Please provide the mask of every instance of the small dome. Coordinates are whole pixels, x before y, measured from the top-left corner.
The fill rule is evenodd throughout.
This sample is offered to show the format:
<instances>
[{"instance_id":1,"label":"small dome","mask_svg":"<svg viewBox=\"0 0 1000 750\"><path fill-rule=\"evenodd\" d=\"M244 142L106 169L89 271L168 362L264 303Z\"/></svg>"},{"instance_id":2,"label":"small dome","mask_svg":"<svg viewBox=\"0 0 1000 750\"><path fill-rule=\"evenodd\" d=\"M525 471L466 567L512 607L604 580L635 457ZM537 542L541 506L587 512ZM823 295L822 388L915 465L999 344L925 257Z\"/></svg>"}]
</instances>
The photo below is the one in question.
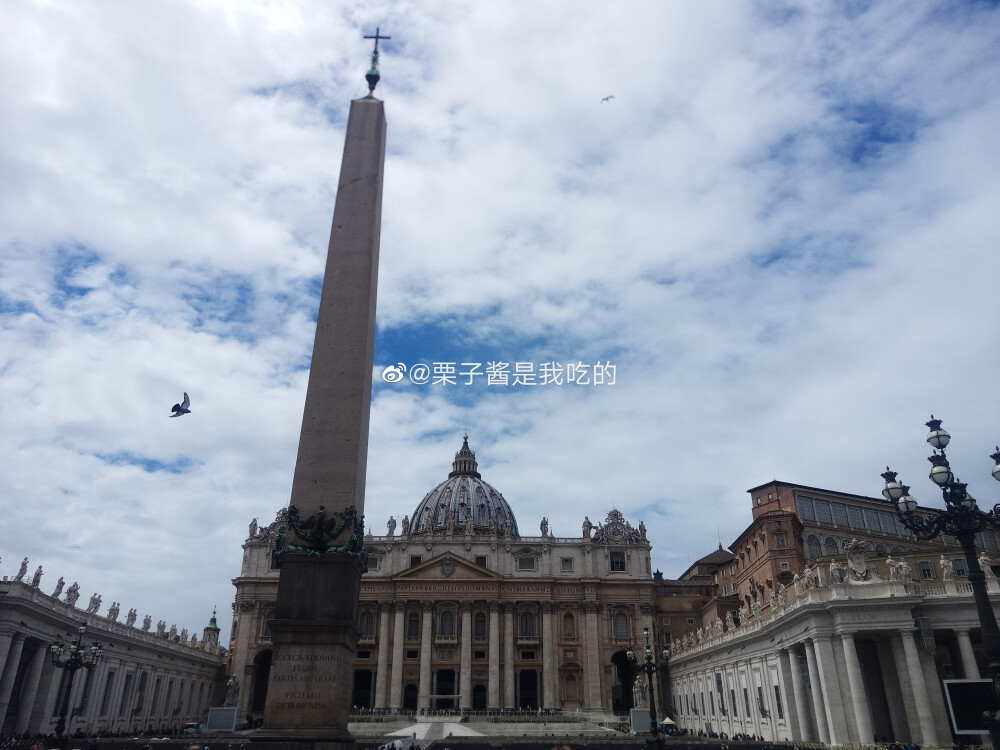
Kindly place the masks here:
<instances>
[{"instance_id":1,"label":"small dome","mask_svg":"<svg viewBox=\"0 0 1000 750\"><path fill-rule=\"evenodd\" d=\"M446 526L449 512L452 516L455 529L462 530L471 514L474 529L481 533L489 531L493 520L497 534L505 534L509 525L511 537L519 537L517 525L512 511L500 492L481 478L475 456L468 444L468 436L464 435L463 447L455 454L453 469L448 478L430 491L417 506L412 517L411 530L416 533Z\"/></svg>"}]
</instances>

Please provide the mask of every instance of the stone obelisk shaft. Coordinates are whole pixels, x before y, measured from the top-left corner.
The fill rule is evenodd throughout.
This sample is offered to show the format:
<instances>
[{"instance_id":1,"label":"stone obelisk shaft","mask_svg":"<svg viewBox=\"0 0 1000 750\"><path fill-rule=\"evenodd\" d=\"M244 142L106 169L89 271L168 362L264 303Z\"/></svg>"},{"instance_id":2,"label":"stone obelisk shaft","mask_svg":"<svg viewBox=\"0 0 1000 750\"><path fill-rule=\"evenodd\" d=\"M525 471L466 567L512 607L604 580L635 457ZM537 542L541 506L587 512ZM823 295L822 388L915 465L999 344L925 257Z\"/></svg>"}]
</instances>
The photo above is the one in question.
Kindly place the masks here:
<instances>
[{"instance_id":1,"label":"stone obelisk shaft","mask_svg":"<svg viewBox=\"0 0 1000 750\"><path fill-rule=\"evenodd\" d=\"M298 508L301 519L317 514L321 505L338 512L353 505L359 517L363 514L372 380L381 207L386 127L383 103L372 96L353 101L351 105L318 317L315 339L290 502Z\"/></svg>"},{"instance_id":2,"label":"stone obelisk shaft","mask_svg":"<svg viewBox=\"0 0 1000 750\"><path fill-rule=\"evenodd\" d=\"M348 727L358 629L356 623L362 564L357 545L362 529L340 523L346 511L353 506L358 518L363 515L372 376L381 203L386 126L382 102L370 96L351 103L300 438L290 503L295 507L305 540L289 528L282 549L275 616L270 625L274 645L263 727L252 738L266 750L345 750L354 746ZM316 531L333 519L323 535Z\"/></svg>"}]
</instances>

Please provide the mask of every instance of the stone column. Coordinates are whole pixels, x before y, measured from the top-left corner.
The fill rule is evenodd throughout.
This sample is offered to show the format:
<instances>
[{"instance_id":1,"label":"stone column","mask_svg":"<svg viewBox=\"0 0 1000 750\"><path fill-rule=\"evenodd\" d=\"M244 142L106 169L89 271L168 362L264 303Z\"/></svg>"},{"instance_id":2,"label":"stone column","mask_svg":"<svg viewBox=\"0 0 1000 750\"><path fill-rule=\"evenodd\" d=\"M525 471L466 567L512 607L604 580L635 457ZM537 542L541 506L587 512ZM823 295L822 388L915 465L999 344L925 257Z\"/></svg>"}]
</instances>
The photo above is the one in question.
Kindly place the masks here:
<instances>
[{"instance_id":1,"label":"stone column","mask_svg":"<svg viewBox=\"0 0 1000 750\"><path fill-rule=\"evenodd\" d=\"M814 643L806 640L805 647L813 706L813 714L820 740L824 744L830 744L830 737L827 726L826 717L826 709L824 703L824 692L822 686L822 681L818 669Z\"/></svg>"},{"instance_id":2,"label":"stone column","mask_svg":"<svg viewBox=\"0 0 1000 750\"><path fill-rule=\"evenodd\" d=\"M515 709L515 694L514 645L515 641L514 624L514 610L515 604L511 602L503 602L504 618L504 708Z\"/></svg>"},{"instance_id":3,"label":"stone column","mask_svg":"<svg viewBox=\"0 0 1000 750\"><path fill-rule=\"evenodd\" d=\"M874 739L869 703L853 636L849 633L844 633L841 637L844 649L847 672L858 733L858 742L866 744L873 743Z\"/></svg>"},{"instance_id":4,"label":"stone column","mask_svg":"<svg viewBox=\"0 0 1000 750\"><path fill-rule=\"evenodd\" d=\"M598 617L599 603L595 601L584 601L584 605L586 625L586 637L584 647L587 652L587 677L588 710L599 711L603 709L601 682L601 662Z\"/></svg>"},{"instance_id":5,"label":"stone column","mask_svg":"<svg viewBox=\"0 0 1000 750\"><path fill-rule=\"evenodd\" d=\"M972 646L968 630L954 630L959 647L964 673L965 679L980 679L980 674L978 666Z\"/></svg>"},{"instance_id":6,"label":"stone column","mask_svg":"<svg viewBox=\"0 0 1000 750\"><path fill-rule=\"evenodd\" d=\"M472 643L473 639L471 609L471 602L461 602L461 636L460 659L460 709L471 709L472 695Z\"/></svg>"},{"instance_id":7,"label":"stone column","mask_svg":"<svg viewBox=\"0 0 1000 750\"><path fill-rule=\"evenodd\" d=\"M793 739L808 741L813 741L817 739L816 733L811 723L808 702L808 697L802 680L799 653L800 645L792 645L785 652L787 656L793 693L794 705L790 710L790 720L793 716L798 725L792 725Z\"/></svg>"},{"instance_id":8,"label":"stone column","mask_svg":"<svg viewBox=\"0 0 1000 750\"><path fill-rule=\"evenodd\" d=\"M32 660L24 679L20 692L18 717L14 729L15 733L20 734L27 731L31 715L38 692L41 673L46 662L47 650L46 645L42 642L32 656Z\"/></svg>"},{"instance_id":9,"label":"stone column","mask_svg":"<svg viewBox=\"0 0 1000 750\"><path fill-rule=\"evenodd\" d=\"M374 704L376 708L385 708L387 704L387 698L390 680L389 675L389 622L393 607L393 601L381 601L379 609L379 626L377 667L376 671L375 700Z\"/></svg>"},{"instance_id":10,"label":"stone column","mask_svg":"<svg viewBox=\"0 0 1000 750\"><path fill-rule=\"evenodd\" d=\"M906 675L900 675L901 679L907 679L912 688L921 734L921 744L926 745L938 745L938 740L936 730L934 726L929 697L919 656L913 633L908 630L901 630L900 635L904 650L906 665Z\"/></svg>"},{"instance_id":11,"label":"stone column","mask_svg":"<svg viewBox=\"0 0 1000 750\"><path fill-rule=\"evenodd\" d=\"M392 709L402 709L402 681L404 662L404 650L406 607L406 602L398 600L394 602L394 624L391 683L389 704Z\"/></svg>"},{"instance_id":12,"label":"stone column","mask_svg":"<svg viewBox=\"0 0 1000 750\"><path fill-rule=\"evenodd\" d=\"M500 651L499 614L500 602L492 599L489 603L489 647L488 688L487 707L492 710L500 708Z\"/></svg>"},{"instance_id":13,"label":"stone column","mask_svg":"<svg viewBox=\"0 0 1000 750\"><path fill-rule=\"evenodd\" d=\"M542 708L556 708L555 688L556 658L552 623L553 619L552 602L545 601L541 603L542 609L542 629L543 695L541 703Z\"/></svg>"},{"instance_id":14,"label":"stone column","mask_svg":"<svg viewBox=\"0 0 1000 750\"><path fill-rule=\"evenodd\" d=\"M418 697L418 708L430 709L431 677L432 635L433 615L433 605L425 601L422 608L422 629Z\"/></svg>"},{"instance_id":15,"label":"stone column","mask_svg":"<svg viewBox=\"0 0 1000 750\"><path fill-rule=\"evenodd\" d=\"M0 725L5 717L11 697L26 636L22 633L15 633L9 648L0 679Z\"/></svg>"},{"instance_id":16,"label":"stone column","mask_svg":"<svg viewBox=\"0 0 1000 750\"><path fill-rule=\"evenodd\" d=\"M826 710L826 720L829 737L829 744L834 745L845 744L848 739L847 724L837 673L837 661L833 653L831 636L822 635L813 638L814 645L816 650L817 670L819 674L823 693L823 700Z\"/></svg>"}]
</instances>

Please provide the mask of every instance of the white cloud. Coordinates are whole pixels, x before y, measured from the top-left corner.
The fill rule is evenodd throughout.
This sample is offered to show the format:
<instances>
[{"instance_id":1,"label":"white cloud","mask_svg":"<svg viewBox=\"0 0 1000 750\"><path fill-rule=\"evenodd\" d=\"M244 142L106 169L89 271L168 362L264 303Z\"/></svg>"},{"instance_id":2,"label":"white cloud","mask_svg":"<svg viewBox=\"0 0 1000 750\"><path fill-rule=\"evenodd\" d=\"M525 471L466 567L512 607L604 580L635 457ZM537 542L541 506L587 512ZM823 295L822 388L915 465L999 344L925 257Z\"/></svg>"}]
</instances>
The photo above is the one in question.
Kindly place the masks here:
<instances>
[{"instance_id":1,"label":"white cloud","mask_svg":"<svg viewBox=\"0 0 1000 750\"><path fill-rule=\"evenodd\" d=\"M748 520L746 489L773 478L873 495L886 461L917 489L925 472L921 425L933 409L953 432L953 462L980 498L990 497L988 452L997 439L991 396L995 371L998 192L996 10L984 5L881 3L864 7L633 3L629 12L601 3L428 3L386 2L344 10L306 0L296 3L147 3L136 9L90 3L5 4L0 23L15 32L0 51L0 447L8 460L0 485L8 510L0 538L4 575L25 555L46 566L45 589L58 577L194 632L218 604L225 630L245 526L254 515L265 523L288 500L312 337L349 99L365 94L366 41L376 25L393 39L384 44L380 90L389 122L379 293L379 337L388 361L496 356L527 361L614 360L618 382L601 388L379 387L372 411L367 520L374 530L408 512L445 474L467 428L485 479L504 492L526 534L547 514L556 534L576 535L584 513L597 521L614 505L649 527L656 565L669 576L739 532ZM165 417L184 389L192 396L192 414L173 421Z\"/></svg>"}]
</instances>

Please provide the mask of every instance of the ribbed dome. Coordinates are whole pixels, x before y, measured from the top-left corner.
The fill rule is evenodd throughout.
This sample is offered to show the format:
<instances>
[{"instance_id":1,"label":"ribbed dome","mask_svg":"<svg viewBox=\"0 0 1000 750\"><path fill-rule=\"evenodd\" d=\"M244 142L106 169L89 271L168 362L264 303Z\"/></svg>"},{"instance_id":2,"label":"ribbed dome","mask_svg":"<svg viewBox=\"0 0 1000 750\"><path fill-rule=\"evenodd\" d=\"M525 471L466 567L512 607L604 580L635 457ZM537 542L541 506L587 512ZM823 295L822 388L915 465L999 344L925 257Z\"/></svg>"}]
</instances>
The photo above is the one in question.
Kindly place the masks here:
<instances>
[{"instance_id":1,"label":"ribbed dome","mask_svg":"<svg viewBox=\"0 0 1000 750\"><path fill-rule=\"evenodd\" d=\"M455 530L461 533L471 513L475 532L485 533L490 530L490 520L494 520L496 532L504 535L509 524L511 537L519 537L516 520L510 507L499 492L481 478L475 456L468 444L468 436L464 435L463 447L456 453L452 471L447 479L428 492L414 511L411 528L416 533L446 526L449 510L453 517Z\"/></svg>"}]
</instances>

